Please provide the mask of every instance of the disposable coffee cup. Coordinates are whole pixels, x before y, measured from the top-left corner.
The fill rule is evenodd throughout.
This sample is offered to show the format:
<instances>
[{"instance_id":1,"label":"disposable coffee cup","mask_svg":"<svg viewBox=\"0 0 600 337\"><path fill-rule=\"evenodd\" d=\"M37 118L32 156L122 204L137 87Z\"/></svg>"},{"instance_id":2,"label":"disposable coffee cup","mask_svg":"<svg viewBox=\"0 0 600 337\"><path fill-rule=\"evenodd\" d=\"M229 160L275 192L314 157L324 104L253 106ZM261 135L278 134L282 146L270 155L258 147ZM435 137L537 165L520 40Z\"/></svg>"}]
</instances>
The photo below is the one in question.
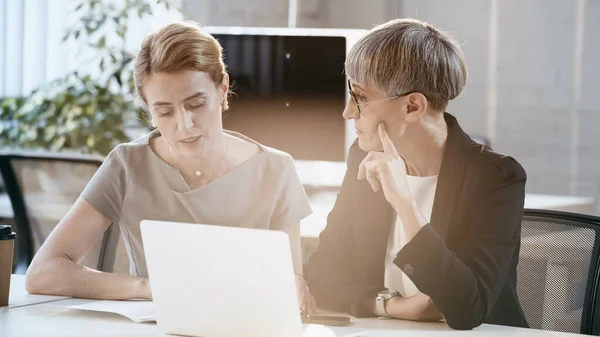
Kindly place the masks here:
<instances>
[{"instance_id":1,"label":"disposable coffee cup","mask_svg":"<svg viewBox=\"0 0 600 337\"><path fill-rule=\"evenodd\" d=\"M5 225L0 225L0 307L4 306L8 306L9 293L10 289L10 283L12 271L13 259L14 245L16 237L16 233L12 232L11 226Z\"/></svg>"}]
</instances>

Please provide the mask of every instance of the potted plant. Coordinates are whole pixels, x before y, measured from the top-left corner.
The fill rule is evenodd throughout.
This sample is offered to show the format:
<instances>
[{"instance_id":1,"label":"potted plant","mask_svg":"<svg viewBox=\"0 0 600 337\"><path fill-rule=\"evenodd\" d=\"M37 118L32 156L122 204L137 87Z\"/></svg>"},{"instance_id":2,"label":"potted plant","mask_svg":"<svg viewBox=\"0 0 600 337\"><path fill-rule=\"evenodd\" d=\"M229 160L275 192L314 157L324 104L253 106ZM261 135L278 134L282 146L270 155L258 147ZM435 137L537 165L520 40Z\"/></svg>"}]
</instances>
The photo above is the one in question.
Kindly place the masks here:
<instances>
[{"instance_id":1,"label":"potted plant","mask_svg":"<svg viewBox=\"0 0 600 337\"><path fill-rule=\"evenodd\" d=\"M126 38L130 19L136 15L141 21L153 15L153 1L162 9L176 8L180 11L180 2L176 0L131 0L117 1L81 0L75 9L74 14L78 19L75 24L67 29L63 41L75 40L79 46L85 46L93 57L89 64L97 64L101 74L94 76L75 71L35 90L27 97L18 97L6 98L0 103L0 145L4 148L35 149L44 149L54 151L70 150L85 153L108 154L116 144L130 140L125 132L125 125L134 121L148 122L142 117L143 112L135 106L132 71L134 56L126 47Z\"/></svg>"}]
</instances>

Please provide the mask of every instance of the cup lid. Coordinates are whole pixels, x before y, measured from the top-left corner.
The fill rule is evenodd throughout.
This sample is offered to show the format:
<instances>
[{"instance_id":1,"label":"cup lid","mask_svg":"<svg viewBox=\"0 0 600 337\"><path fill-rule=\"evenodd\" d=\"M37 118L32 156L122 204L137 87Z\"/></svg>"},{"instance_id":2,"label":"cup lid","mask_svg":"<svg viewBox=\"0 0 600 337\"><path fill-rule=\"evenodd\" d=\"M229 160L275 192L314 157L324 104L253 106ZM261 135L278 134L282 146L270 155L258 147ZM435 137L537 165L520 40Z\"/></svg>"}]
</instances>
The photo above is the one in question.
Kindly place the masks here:
<instances>
[{"instance_id":1,"label":"cup lid","mask_svg":"<svg viewBox=\"0 0 600 337\"><path fill-rule=\"evenodd\" d=\"M16 237L16 235L13 231L12 233L12 229L10 225L0 225L0 240L4 240L15 239Z\"/></svg>"}]
</instances>

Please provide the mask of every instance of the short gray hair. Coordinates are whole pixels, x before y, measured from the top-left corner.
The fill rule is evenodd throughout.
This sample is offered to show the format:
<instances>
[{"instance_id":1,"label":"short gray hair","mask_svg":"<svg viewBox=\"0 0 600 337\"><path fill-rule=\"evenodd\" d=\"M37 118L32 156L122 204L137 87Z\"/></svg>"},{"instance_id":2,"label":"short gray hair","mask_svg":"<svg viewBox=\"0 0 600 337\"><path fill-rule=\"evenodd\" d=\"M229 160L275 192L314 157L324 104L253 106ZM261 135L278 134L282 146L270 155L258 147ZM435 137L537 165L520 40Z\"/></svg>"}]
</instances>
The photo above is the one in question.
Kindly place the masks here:
<instances>
[{"instance_id":1,"label":"short gray hair","mask_svg":"<svg viewBox=\"0 0 600 337\"><path fill-rule=\"evenodd\" d=\"M419 92L426 96L430 107L437 111L446 109L448 102L458 96L464 88L467 80L467 65L462 51L458 43L448 33L441 31L426 23L412 19L395 19L377 26L371 30L354 45L350 51L345 64L345 70L347 74L353 81L373 86L385 95L392 96L414 91Z\"/></svg>"}]
</instances>

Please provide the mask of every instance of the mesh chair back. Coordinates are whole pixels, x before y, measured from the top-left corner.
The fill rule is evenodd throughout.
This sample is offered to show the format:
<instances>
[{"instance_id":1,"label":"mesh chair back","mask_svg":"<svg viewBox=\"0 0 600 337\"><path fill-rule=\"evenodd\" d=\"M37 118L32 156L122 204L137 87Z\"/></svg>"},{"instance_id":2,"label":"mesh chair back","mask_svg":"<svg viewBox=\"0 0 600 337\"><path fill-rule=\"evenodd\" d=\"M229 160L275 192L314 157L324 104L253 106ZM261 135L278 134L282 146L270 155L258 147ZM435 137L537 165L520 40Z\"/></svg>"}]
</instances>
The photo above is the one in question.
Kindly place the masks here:
<instances>
[{"instance_id":1,"label":"mesh chair back","mask_svg":"<svg viewBox=\"0 0 600 337\"><path fill-rule=\"evenodd\" d=\"M531 328L555 331L592 334L592 325L595 311L598 281L599 245L600 218L570 213L542 210L525 210L522 225L521 247L517 275L517 291L521 305Z\"/></svg>"},{"instance_id":2,"label":"mesh chair back","mask_svg":"<svg viewBox=\"0 0 600 337\"><path fill-rule=\"evenodd\" d=\"M75 202L101 163L99 160L92 160L82 156L79 161L58 159L41 156L37 157L31 155L26 157L13 157L10 162L22 195L26 210L33 255L37 252L50 233ZM93 268L97 268L100 260L102 240L99 241L81 264Z\"/></svg>"}]
</instances>

